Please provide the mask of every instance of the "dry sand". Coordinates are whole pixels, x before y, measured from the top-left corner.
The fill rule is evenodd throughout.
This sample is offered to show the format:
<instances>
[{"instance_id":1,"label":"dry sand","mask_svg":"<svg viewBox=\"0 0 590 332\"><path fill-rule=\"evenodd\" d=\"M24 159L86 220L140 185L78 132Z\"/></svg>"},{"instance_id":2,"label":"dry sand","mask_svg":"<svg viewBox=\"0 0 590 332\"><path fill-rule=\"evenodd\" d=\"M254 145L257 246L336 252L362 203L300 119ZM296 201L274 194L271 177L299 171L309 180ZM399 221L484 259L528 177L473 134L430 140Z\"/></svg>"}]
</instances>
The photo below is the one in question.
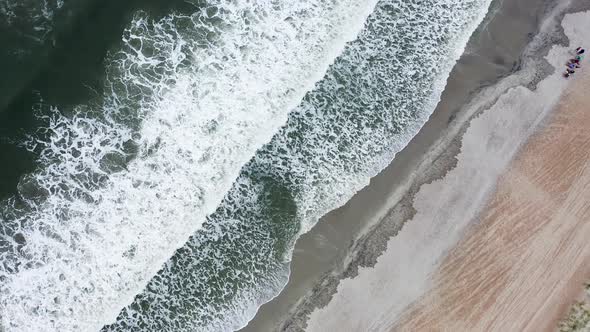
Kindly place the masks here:
<instances>
[{"instance_id":1,"label":"dry sand","mask_svg":"<svg viewBox=\"0 0 590 332\"><path fill-rule=\"evenodd\" d=\"M435 280L434 290L421 299L398 325L396 330L409 331L551 331L557 327L558 320L565 316L565 312L582 288L585 281L590 279L590 93L590 74L586 70L582 77L576 77L570 90L565 95L560 107L552 116L547 126L531 138L501 178L492 199L480 216L478 223L444 261Z\"/></svg>"},{"instance_id":2,"label":"dry sand","mask_svg":"<svg viewBox=\"0 0 590 332\"><path fill-rule=\"evenodd\" d=\"M569 83L561 77L564 60L568 58L568 47L554 46L546 58L549 63L559 71L540 82L534 92L523 86L512 88L495 101L491 107L471 122L461 141L461 151L457 157L457 165L441 179L422 186L414 199L413 206L417 213L407 222L399 233L387 243L387 249L372 268L360 268L357 277L340 280L337 291L326 306L312 312L306 324L309 331L386 331L393 327L405 309L424 294L436 294L439 279L431 277L438 275L441 262L463 237L467 228L478 220L478 212L486 203L497 182L520 147L559 101L562 92ZM510 248L511 235L515 237L513 246L534 254L546 244L551 251L552 244L541 242L530 248L525 241L516 241L518 231L535 235L542 231L554 236L567 236L568 227L545 230L533 222L533 227L509 228L496 235L502 249ZM578 13L565 16L563 26L572 45L590 44L590 40L585 32L590 31L590 13ZM530 312L541 320L551 320L544 311L554 309L549 306L527 306L528 299L522 298L519 306L509 308L514 316ZM477 298L478 287L467 288L451 278L443 285L464 290L454 299L458 301ZM531 258L533 271L526 270L522 262L513 267L524 277L530 272L537 279L551 279L539 272L544 261ZM563 198L567 206L556 218L569 218L583 196L576 198ZM486 266L498 260L507 260L509 267L515 259L509 251L504 258L500 255L476 256ZM505 292L496 294L498 301L507 301L519 296L517 284ZM416 324L406 330L418 330L430 328L429 323L421 325L428 315L422 315L419 307ZM515 280L517 275L492 273L485 276L493 280ZM546 197L529 186L529 194L541 201ZM535 285L531 285L523 296L532 296L540 292ZM480 300L488 305L495 303L495 298L485 295ZM565 266L578 268L583 261L562 262ZM469 313L465 309L456 311L458 316L467 318ZM472 319L485 325L488 320L482 316ZM440 310L452 310L452 304L443 303ZM566 281L572 277L567 272L560 276ZM515 211L515 215L524 218L528 214ZM482 275L475 264L473 275ZM449 326L450 330L461 330L461 326ZM555 291L555 278L548 291ZM560 190L556 184L550 184L551 190ZM563 245L554 244L562 251L567 251ZM544 259L552 263L556 260L541 255ZM488 238L477 243L493 243ZM425 302L436 304L439 297L435 296L435 300ZM541 206L547 209L552 205L548 202ZM575 186L581 186L582 181L574 181ZM565 162L568 172L572 166ZM502 205L500 212L508 208ZM533 209L535 213L540 213L540 209ZM586 147L578 146L580 152ZM449 323L457 319L449 318ZM511 326L501 326L512 330ZM527 186L521 184L523 191Z\"/></svg>"},{"instance_id":3,"label":"dry sand","mask_svg":"<svg viewBox=\"0 0 590 332\"><path fill-rule=\"evenodd\" d=\"M326 302L328 297L334 292L339 278L354 275L357 265L372 266L377 258L384 250L388 239L395 235L405 220L410 219L413 212L409 203L421 184L443 176L455 163L453 157L460 149L443 147L438 148L445 156L428 152L441 136L452 135L450 127L462 127L461 121L456 121L461 109L476 93L518 70L522 64L521 54L536 33L544 14L552 5L543 0L495 0L486 19L470 39L463 54L451 73L441 100L430 119L404 150L397 154L391 164L372 180L370 184L354 196L346 205L329 213L309 232L298 239L291 264L291 274L288 284L279 296L261 307L256 316L242 332L272 331L281 329L292 330L286 326L278 327L288 319L288 325L297 325L300 317ZM379 223L384 215L397 213L401 216L391 223ZM354 240L360 236L371 238L367 245ZM288 314L299 301L298 314L293 315ZM429 167L429 172L416 172L416 169ZM392 206L398 207L392 212ZM431 166L434 159L436 166ZM378 229L372 228L378 224Z\"/></svg>"},{"instance_id":4,"label":"dry sand","mask_svg":"<svg viewBox=\"0 0 590 332\"><path fill-rule=\"evenodd\" d=\"M567 38L558 30L564 11L587 9L590 3L576 0L572 1L547 2L547 7L531 1L498 1L493 17L471 40L465 53L453 71L439 107L427 124L404 151L398 155L392 164L345 206L329 214L314 229L299 240L294 254L293 271L288 285L281 295L261 308L257 316L243 331L266 331L275 330L298 331L386 331L396 324L401 313L435 284L431 278L445 256L461 239L492 191L498 178L506 168L519 146L554 107L567 83L558 73L549 77L552 67L540 60L554 43L567 44ZM510 22L527 22L540 27L540 33L532 40L523 56L514 66L515 73L480 90L482 76L495 82L493 71L506 76L506 68L499 70L498 63L512 64L511 57L520 54L522 46L501 47L512 43L516 45L526 42L526 28ZM568 15L566 33L575 45L580 43L585 31L590 31L590 19L580 14ZM550 64L561 69L569 48L559 46L552 49L548 57ZM543 20L532 12L556 6ZM357 239L351 247L349 243L356 233ZM296 307L286 316L286 312L298 301ZM318 274L328 271L318 280ZM514 55L503 52L510 49Z\"/></svg>"}]
</instances>

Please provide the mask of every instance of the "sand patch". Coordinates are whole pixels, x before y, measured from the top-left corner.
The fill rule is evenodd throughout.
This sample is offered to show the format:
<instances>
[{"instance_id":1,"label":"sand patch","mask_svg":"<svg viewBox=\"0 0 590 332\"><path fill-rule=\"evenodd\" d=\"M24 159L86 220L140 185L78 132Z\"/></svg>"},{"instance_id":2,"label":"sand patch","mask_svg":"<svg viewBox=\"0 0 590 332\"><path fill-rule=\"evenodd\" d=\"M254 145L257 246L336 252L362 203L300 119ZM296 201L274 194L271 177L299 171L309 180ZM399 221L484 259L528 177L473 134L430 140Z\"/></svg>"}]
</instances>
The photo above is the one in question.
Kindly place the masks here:
<instances>
[{"instance_id":1,"label":"sand patch","mask_svg":"<svg viewBox=\"0 0 590 332\"><path fill-rule=\"evenodd\" d=\"M523 148L509 168L500 178L497 189L488 205L480 216L480 221L450 254L444 261L435 280L434 290L420 300L398 325L397 330L410 331L535 331L554 330L570 304L576 297L586 278L590 277L590 159L590 97L587 92L590 87L590 74L578 77L545 128L533 136Z\"/></svg>"},{"instance_id":2,"label":"sand patch","mask_svg":"<svg viewBox=\"0 0 590 332\"><path fill-rule=\"evenodd\" d=\"M546 58L559 71L540 82L534 91L522 86L512 88L505 93L488 109L471 121L461 141L461 151L457 157L457 166L443 178L422 186L416 195L413 203L416 213L404 226L397 236L389 240L386 249L373 268L359 268L358 276L340 281L337 291L328 305L311 313L307 322L307 331L386 331L392 328L409 305L431 290L436 291L437 279L433 279L433 273L437 275L442 262L464 236L467 229L477 220L482 207L487 204L499 177L504 173L521 145L555 107L559 101L563 90L567 85L560 72L570 50L562 46L554 46ZM580 32L590 29L589 13L568 14L564 19L563 25L565 33L573 44L580 44L586 36ZM542 197L543 192L538 190L532 181L520 181L533 197ZM493 264L495 259L505 259L501 257L479 255L478 259L487 260L487 264ZM511 230L502 237L503 245L513 240ZM494 279L506 279L505 274L489 276ZM454 287L462 287L455 283Z\"/></svg>"}]
</instances>

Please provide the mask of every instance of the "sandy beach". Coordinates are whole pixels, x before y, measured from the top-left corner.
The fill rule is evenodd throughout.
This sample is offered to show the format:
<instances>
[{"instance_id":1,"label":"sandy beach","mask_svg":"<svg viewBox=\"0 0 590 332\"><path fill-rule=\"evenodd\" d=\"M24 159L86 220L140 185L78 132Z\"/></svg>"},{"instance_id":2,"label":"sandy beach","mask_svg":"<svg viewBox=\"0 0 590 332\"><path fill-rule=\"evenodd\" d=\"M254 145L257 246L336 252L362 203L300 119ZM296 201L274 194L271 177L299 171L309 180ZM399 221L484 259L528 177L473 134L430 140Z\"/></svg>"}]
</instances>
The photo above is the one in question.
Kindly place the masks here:
<instances>
[{"instance_id":1,"label":"sandy beach","mask_svg":"<svg viewBox=\"0 0 590 332\"><path fill-rule=\"evenodd\" d=\"M590 142L590 58L585 59L577 74L567 80L563 74L578 45L590 50L590 0L351 0L255 1L81 0L77 2L0 0L0 19L5 89L0 99L0 203L0 332L125 331L357 332L374 331L549 331L582 321L590 332L590 154L587 147Z\"/></svg>"},{"instance_id":2,"label":"sandy beach","mask_svg":"<svg viewBox=\"0 0 590 332\"><path fill-rule=\"evenodd\" d=\"M491 200L479 217L479 224L473 227L461 242L445 259L435 278L433 290L420 300L394 330L407 331L550 331L555 330L559 320L565 317L566 311L590 276L590 222L590 151L586 148L590 143L590 98L587 93L590 86L590 72L582 71L573 81L556 111L550 115L548 123L529 140L501 178Z\"/></svg>"},{"instance_id":3,"label":"sandy beach","mask_svg":"<svg viewBox=\"0 0 590 332\"><path fill-rule=\"evenodd\" d=\"M390 166L344 207L333 212L299 241L295 251L290 282L282 294L261 308L257 316L244 331L276 330L345 331L386 331L398 326L400 330L429 329L424 317L435 320L437 312L446 315L450 304L439 299L463 299L458 289L471 294L478 286L457 287L455 266L462 264L468 256L484 266L471 274L476 275L490 262L472 253L461 256L462 248L471 240L493 259L502 254L490 251L485 240L497 233L486 233L476 242L477 225L483 229L487 221L478 212L500 193L502 181L515 178L509 176L519 160L524 160L530 144L538 137L552 137L536 133L519 155L519 148L536 129L544 127L549 114L560 104L558 114L573 106L560 101L561 91L567 91L571 105L576 90L568 90L568 83L581 87L587 79L579 76L567 83L553 68L561 68L571 49L560 45L583 43L581 31L588 30L581 14L567 15L562 32L560 24L564 13L585 9L586 3L562 1L554 7L542 2L524 4L505 1L490 10L491 15L475 34L451 75L440 106L420 133ZM545 242L528 237L547 226L546 234L554 234L560 216L547 215L543 228L535 217L523 220L517 237L510 221L502 219L505 237L496 238L502 250L508 238L514 237L514 246L536 256L530 266L555 273L548 284L531 285L532 289L546 287L545 298L539 295L537 301L547 313L539 314L537 322L554 326L580 289L585 273L581 268L560 276L563 266L581 266L583 253L577 252L574 244L568 249L558 246L565 238L559 238L542 250L535 250ZM544 262L557 260L544 255L548 252L565 257L559 266L537 267ZM497 269L515 263L516 252L507 252L506 261L499 259ZM505 35L506 30L525 32L528 38L512 39ZM514 202L513 219L521 214L519 203L528 206L529 202ZM494 278L495 270L480 275L501 284L501 278ZM565 237L576 228L574 221L570 226L559 230ZM441 326L432 325L432 329L461 328L448 325L441 319ZM489 48L491 44L503 39L506 47ZM552 201L556 208L567 202L561 193L562 202ZM421 310L435 316L411 314ZM397 325L403 312L405 325ZM579 255L571 262L566 255ZM531 312L538 312L540 307L531 306ZM501 48L512 50L513 54L502 52ZM575 165L582 163L583 156L578 157ZM479 265L465 263L465 269ZM513 288L505 297L515 296ZM520 297L520 306L529 300ZM571 119L582 128L582 121ZM457 308L456 315L467 314ZM573 170L570 178L580 175ZM562 299L557 309L555 299ZM448 323L458 320L448 316ZM465 282L479 282L476 278ZM418 311L407 311L409 306ZM584 140L569 137L576 142Z\"/></svg>"}]
</instances>

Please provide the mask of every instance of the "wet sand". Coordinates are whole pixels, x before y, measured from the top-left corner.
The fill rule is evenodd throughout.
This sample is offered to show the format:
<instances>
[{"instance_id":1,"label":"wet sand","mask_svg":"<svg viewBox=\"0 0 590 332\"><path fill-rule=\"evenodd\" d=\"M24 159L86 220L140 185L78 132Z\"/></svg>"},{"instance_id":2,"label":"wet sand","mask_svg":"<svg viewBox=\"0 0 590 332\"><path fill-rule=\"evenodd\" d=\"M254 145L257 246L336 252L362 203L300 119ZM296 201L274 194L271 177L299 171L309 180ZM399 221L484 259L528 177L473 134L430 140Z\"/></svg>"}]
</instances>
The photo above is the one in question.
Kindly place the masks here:
<instances>
[{"instance_id":1,"label":"wet sand","mask_svg":"<svg viewBox=\"0 0 590 332\"><path fill-rule=\"evenodd\" d=\"M503 175L520 148L556 108L560 101L562 92L575 81L562 78L565 61L571 56L572 46L553 45L545 59L556 71L541 81L532 89L524 85L510 88L481 113L468 122L468 127L460 139L461 152L456 156L457 165L442 178L421 186L412 203L416 213L387 244L387 248L372 268L360 269L357 277L340 280L336 293L326 305L313 311L305 323L306 331L388 331L398 324L398 319L409 307L418 306L413 313L405 316L410 325L400 325L398 330L407 331L422 330L487 331L497 326L488 324L490 320L499 322L498 331L529 329L535 331L541 325L533 325L532 318L550 325L561 312L543 298L533 281L541 281L539 286L548 288L544 295L561 297L569 296L568 291L560 292L556 285L567 285L579 269L585 267L583 258L579 257L581 239L577 243L578 247L566 248L570 236L583 232L582 239L587 237L583 230L570 229L581 227L571 214L583 220L586 209L584 201L585 187L590 184L576 179L576 176L586 179L584 174L573 170L571 183L579 188L572 189L575 194L564 199L563 205L556 203L557 214L548 217L553 222L538 242L528 243L515 235L522 231L522 238L539 236L539 222L529 222L528 227L516 227L508 223L499 234L491 234L501 239L485 237L479 241L484 249L489 243L498 251L482 255L467 250L458 264L473 254L473 261L466 264L464 275L473 275L476 280L473 285L453 274L455 267L447 269L451 276L443 286L438 283L442 264L460 241L466 241L465 232L475 225L485 226L479 214L493 196L499 179ZM548 29L565 32L571 45L590 45L590 39L584 32L590 30L590 12L567 14L563 20L563 29ZM528 182L516 185L541 206L551 209L551 204L543 201L549 196L538 194ZM518 280L506 290L500 287L489 293L476 278L500 283ZM513 220L519 218L537 220L539 214L530 215L525 212L541 213L540 209L533 207L531 211L520 211L517 205L512 213ZM448 288L450 293L461 292L453 301L444 303L437 294L440 288L443 293ZM518 303L499 314L484 307L512 302ZM556 252L569 252L573 257L571 261L560 261L555 259ZM509 314L531 318L524 324L504 318ZM584 140L574 138L572 142L582 155L586 147ZM511 245L526 253L520 262L510 250ZM556 164L564 163L563 171L571 171L572 165L559 155ZM429 314L427 307L420 307L423 295L425 305L442 303ZM499 270L485 274L483 267L499 264ZM499 206L496 213L510 211L510 206ZM548 181L548 187L559 191L559 184ZM456 313L448 319L450 326L445 325L447 311ZM569 290L579 287L579 283L574 286L559 286ZM555 253L553 257L543 255L544 250ZM523 262L531 258L529 271ZM483 314L471 316L469 309ZM542 136L545 141L551 141L552 136ZM541 36L542 43L552 39ZM537 73L538 67L532 66L532 73ZM566 218L570 226L561 226ZM458 304L463 301L468 302L464 308ZM509 263L505 265L495 262L505 260ZM460 325L465 320L474 325ZM551 275L545 275L542 271L553 271ZM508 266L516 272L508 274ZM537 154L550 152L540 149ZM556 151L563 151L563 147L556 147ZM482 270L475 263L481 261ZM548 36L558 36L549 32ZM434 299L428 300L431 293Z\"/></svg>"},{"instance_id":2,"label":"wet sand","mask_svg":"<svg viewBox=\"0 0 590 332\"><path fill-rule=\"evenodd\" d=\"M559 102L561 93L570 82L563 79L560 73L564 62L569 56L570 48L561 45L590 43L582 32L590 30L590 19L582 14L567 15L561 28L563 12L588 7L586 2L573 2L574 8L566 1L557 4L541 25L541 31L529 45L524 56L524 69L481 91L456 117L455 123L463 124L456 134L452 123L446 131L447 135L435 143L412 174L418 183L418 192L409 192L369 231L364 234L350 250L351 254L342 261L344 268L336 268L322 278L300 302L280 329L284 330L337 331L380 331L392 329L403 310L434 286L431 276L438 268L445 255L460 241L465 231L477 217L477 212L484 206L498 179L520 147ZM444 153L459 148L459 153ZM543 74L548 66L550 75Z\"/></svg>"},{"instance_id":3,"label":"wet sand","mask_svg":"<svg viewBox=\"0 0 590 332\"><path fill-rule=\"evenodd\" d=\"M411 202L421 185L442 177L457 163L455 157L461 146L457 138L465 129L465 124L468 119L484 108L508 88L521 84L533 84L544 75L545 71L538 70L536 78L522 72L523 63L538 61L522 57L523 50L539 30L541 20L553 7L553 1L537 0L499 0L493 2L487 18L471 38L464 53L451 73L440 103L428 122L404 150L398 154L390 166L372 180L370 185L361 191L344 206L328 214L310 231L299 239L294 252L291 277L287 286L278 297L261 307L257 315L243 331L299 330L305 327L308 315L316 308L326 305L335 292L341 278L355 277L358 273L359 268L373 266L386 247L388 239L397 234L404 222L410 219L415 212ZM467 109L463 107L483 90L490 90L482 100L474 100L478 105ZM538 56L549 49L545 44L527 51ZM493 84L503 77L507 82L500 87ZM522 73L519 77L512 77L514 72Z\"/></svg>"},{"instance_id":4,"label":"wet sand","mask_svg":"<svg viewBox=\"0 0 590 332\"><path fill-rule=\"evenodd\" d=\"M530 139L500 179L492 199L480 216L479 222L447 257L435 278L435 286L405 317L395 330L412 331L554 331L560 319L565 318L567 309L577 297L585 282L590 279L590 151L590 74L587 70L577 74L559 106L545 127Z\"/></svg>"}]
</instances>

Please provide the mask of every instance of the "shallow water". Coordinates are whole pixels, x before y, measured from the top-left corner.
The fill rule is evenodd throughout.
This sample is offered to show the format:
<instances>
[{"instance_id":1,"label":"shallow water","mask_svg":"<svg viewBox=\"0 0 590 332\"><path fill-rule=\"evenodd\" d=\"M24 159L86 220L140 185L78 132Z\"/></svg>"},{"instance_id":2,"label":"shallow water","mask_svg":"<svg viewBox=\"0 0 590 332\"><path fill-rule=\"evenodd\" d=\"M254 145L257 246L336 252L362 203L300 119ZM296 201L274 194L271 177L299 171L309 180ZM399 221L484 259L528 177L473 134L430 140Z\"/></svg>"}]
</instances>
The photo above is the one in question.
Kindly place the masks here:
<instances>
[{"instance_id":1,"label":"shallow water","mask_svg":"<svg viewBox=\"0 0 590 332\"><path fill-rule=\"evenodd\" d=\"M231 330L244 326L262 303L278 293L286 282L291 249L298 235L313 226L319 217L342 204L381 170L417 131L435 107L450 70L468 38L487 10L488 1L430 1L334 2L309 0L301 3L274 1L224 2L200 1L160 16L148 11L133 11L118 43L113 43L99 65L104 74L97 77L93 95L80 97L73 89L70 102L45 101L47 91L38 92L37 124L24 130L27 138L19 141L35 158L36 170L20 179L16 193L5 200L1 208L0 281L2 319L7 330L94 330L117 331L140 330Z\"/></svg>"}]
</instances>

